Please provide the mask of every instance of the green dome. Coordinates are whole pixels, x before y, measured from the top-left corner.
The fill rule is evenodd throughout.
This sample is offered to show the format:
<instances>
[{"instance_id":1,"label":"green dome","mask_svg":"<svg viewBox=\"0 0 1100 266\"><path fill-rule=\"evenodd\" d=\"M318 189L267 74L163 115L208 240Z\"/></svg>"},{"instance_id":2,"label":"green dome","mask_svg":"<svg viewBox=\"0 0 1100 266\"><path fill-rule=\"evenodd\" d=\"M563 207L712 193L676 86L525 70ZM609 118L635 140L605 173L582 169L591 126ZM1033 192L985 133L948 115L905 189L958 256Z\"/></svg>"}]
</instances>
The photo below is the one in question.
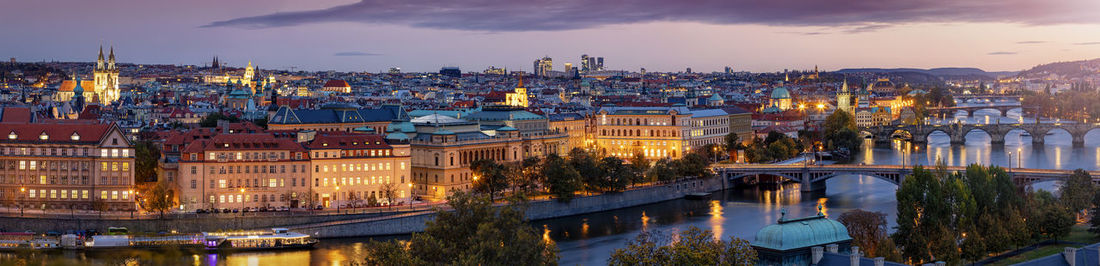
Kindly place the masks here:
<instances>
[{"instance_id":1,"label":"green dome","mask_svg":"<svg viewBox=\"0 0 1100 266\"><path fill-rule=\"evenodd\" d=\"M386 135L386 139L389 140L401 140L399 141L409 140L409 138L406 134L398 132L394 132Z\"/></svg>"},{"instance_id":2,"label":"green dome","mask_svg":"<svg viewBox=\"0 0 1100 266\"><path fill-rule=\"evenodd\" d=\"M774 99L789 99L792 97L791 96L788 90L784 87L778 87L773 90L771 94L771 98Z\"/></svg>"},{"instance_id":3,"label":"green dome","mask_svg":"<svg viewBox=\"0 0 1100 266\"><path fill-rule=\"evenodd\" d=\"M826 245L834 243L844 242L852 240L845 226L837 221L826 218L824 214L818 213L817 215L801 218L788 220L784 218L780 218L777 224L769 225L758 231L751 246L780 251L790 250L809 247Z\"/></svg>"}]
</instances>

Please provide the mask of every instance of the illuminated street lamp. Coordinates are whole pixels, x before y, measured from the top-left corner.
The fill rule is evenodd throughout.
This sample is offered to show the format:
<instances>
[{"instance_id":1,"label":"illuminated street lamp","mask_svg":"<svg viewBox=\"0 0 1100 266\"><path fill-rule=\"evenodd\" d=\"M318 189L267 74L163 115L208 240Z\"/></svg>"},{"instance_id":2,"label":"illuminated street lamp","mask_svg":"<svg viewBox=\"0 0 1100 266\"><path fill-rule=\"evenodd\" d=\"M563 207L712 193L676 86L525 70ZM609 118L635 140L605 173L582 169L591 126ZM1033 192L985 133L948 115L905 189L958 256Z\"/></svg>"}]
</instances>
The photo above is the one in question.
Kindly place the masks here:
<instances>
[{"instance_id":1,"label":"illuminated street lamp","mask_svg":"<svg viewBox=\"0 0 1100 266\"><path fill-rule=\"evenodd\" d=\"M21 187L20 190L21 194L20 195L21 202L20 203L20 215L23 216L24 212L24 206L23 206L25 203L23 199L25 198L25 187Z\"/></svg>"},{"instance_id":2,"label":"illuminated street lamp","mask_svg":"<svg viewBox=\"0 0 1100 266\"><path fill-rule=\"evenodd\" d=\"M130 213L131 219L134 218L134 209L135 209L132 205L131 208ZM129 195L134 195L134 191L132 189L127 191ZM136 197L135 198L136 200Z\"/></svg>"},{"instance_id":3,"label":"illuminated street lamp","mask_svg":"<svg viewBox=\"0 0 1100 266\"><path fill-rule=\"evenodd\" d=\"M240 192L242 196L242 199L247 196L244 195L245 192L245 189L241 187ZM239 201L243 203L242 204L241 216L244 216L244 212L245 213L243 209L245 205L244 206L243 201Z\"/></svg>"},{"instance_id":4,"label":"illuminated street lamp","mask_svg":"<svg viewBox=\"0 0 1100 266\"><path fill-rule=\"evenodd\" d=\"M335 194L335 198L336 198L335 202L337 206L337 212L339 215L340 209L340 194L339 192L340 188L341 187L337 186L335 188L336 193Z\"/></svg>"}]
</instances>

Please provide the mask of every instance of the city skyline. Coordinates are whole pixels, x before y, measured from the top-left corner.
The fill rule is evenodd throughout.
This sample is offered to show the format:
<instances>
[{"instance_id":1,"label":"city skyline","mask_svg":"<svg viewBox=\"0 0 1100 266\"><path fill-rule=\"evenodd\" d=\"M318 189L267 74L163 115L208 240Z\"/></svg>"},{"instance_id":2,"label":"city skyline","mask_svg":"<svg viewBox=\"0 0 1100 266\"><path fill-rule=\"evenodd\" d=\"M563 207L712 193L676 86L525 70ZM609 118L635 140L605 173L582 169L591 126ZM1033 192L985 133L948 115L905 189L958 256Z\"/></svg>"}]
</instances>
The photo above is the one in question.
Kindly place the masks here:
<instances>
[{"instance_id":1,"label":"city skyline","mask_svg":"<svg viewBox=\"0 0 1100 266\"><path fill-rule=\"evenodd\" d=\"M442 66L459 66L465 71L480 71L490 66L533 72L531 61L546 55L554 59L553 70L562 71L566 62L579 67L581 54L605 56L608 70L677 72L689 67L696 72L722 71L728 65L735 71L769 72L812 69L815 65L824 70L867 67L977 67L989 71L1019 71L1042 63L1100 58L1100 38L1082 32L1100 32L1100 2L1070 0L1051 2L1019 0L990 3L979 1L888 1L873 5L863 1L832 1L828 3L781 2L765 4L746 2L677 4L678 9L662 8L659 2L618 6L582 1L564 1L551 6L545 3L483 1L445 4L419 0L396 6L385 2L334 0L304 2L286 1L206 1L149 3L118 0L92 2L59 0L16 3L0 12L3 31L26 41L0 42L0 48L19 61L94 61L90 56L99 45L116 46L120 63L205 65L215 56L232 67L242 67L250 60L262 68L382 72L392 66L415 72L435 72Z\"/></svg>"}]
</instances>

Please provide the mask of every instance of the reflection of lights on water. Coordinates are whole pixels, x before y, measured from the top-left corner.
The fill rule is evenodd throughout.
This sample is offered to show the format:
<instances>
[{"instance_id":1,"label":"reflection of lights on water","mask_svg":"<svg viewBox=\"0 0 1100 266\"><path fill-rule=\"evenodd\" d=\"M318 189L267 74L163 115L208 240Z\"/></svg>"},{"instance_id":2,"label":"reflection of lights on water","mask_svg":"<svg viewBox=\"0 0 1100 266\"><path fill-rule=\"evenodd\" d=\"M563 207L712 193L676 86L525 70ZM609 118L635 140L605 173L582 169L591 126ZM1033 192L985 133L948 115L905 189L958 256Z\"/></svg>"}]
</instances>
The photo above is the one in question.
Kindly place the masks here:
<instances>
[{"instance_id":1,"label":"reflection of lights on water","mask_svg":"<svg viewBox=\"0 0 1100 266\"><path fill-rule=\"evenodd\" d=\"M643 230L647 229L650 218L646 214L644 210L641 217L642 227Z\"/></svg>"},{"instance_id":2,"label":"reflection of lights on water","mask_svg":"<svg viewBox=\"0 0 1100 266\"><path fill-rule=\"evenodd\" d=\"M1095 152L1094 156L1096 159L1096 163L1097 167L1100 167L1100 147L1097 147L1096 150L1096 154Z\"/></svg>"},{"instance_id":3,"label":"reflection of lights on water","mask_svg":"<svg viewBox=\"0 0 1100 266\"><path fill-rule=\"evenodd\" d=\"M589 227L588 220L586 217L584 220L583 218L582 229L582 238L587 238L589 230Z\"/></svg>"},{"instance_id":4,"label":"reflection of lights on water","mask_svg":"<svg viewBox=\"0 0 1100 266\"><path fill-rule=\"evenodd\" d=\"M543 227L544 231L542 235L543 241L547 243L554 243L554 242L550 237L550 229L548 229L548 225L544 224Z\"/></svg>"},{"instance_id":5,"label":"reflection of lights on water","mask_svg":"<svg viewBox=\"0 0 1100 266\"><path fill-rule=\"evenodd\" d=\"M722 239L723 233L723 224L725 219L723 215L723 207L720 201L716 200L712 200L710 203L710 213L711 217L709 220L711 229L714 233L715 239Z\"/></svg>"},{"instance_id":6,"label":"reflection of lights on water","mask_svg":"<svg viewBox=\"0 0 1100 266\"><path fill-rule=\"evenodd\" d=\"M1055 146L1055 169L1061 169L1062 167L1061 152L1062 154L1061 147L1062 146Z\"/></svg>"},{"instance_id":7,"label":"reflection of lights on water","mask_svg":"<svg viewBox=\"0 0 1100 266\"><path fill-rule=\"evenodd\" d=\"M828 209L826 203L828 199L829 198L822 197L817 200L817 205L820 206L820 211L822 215L828 216ZM862 184L862 178L860 178L861 182Z\"/></svg>"}]
</instances>

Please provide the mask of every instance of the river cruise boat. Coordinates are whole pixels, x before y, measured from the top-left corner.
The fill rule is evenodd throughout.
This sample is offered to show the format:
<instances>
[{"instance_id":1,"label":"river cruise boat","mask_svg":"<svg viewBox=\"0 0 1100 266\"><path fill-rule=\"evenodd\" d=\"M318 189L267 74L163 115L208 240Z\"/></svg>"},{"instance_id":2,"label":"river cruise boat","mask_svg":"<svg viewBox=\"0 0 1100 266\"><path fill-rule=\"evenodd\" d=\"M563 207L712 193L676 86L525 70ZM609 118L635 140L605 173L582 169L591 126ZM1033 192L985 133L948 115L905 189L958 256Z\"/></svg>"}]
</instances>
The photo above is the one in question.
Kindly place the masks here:
<instances>
[{"instance_id":1,"label":"river cruise boat","mask_svg":"<svg viewBox=\"0 0 1100 266\"><path fill-rule=\"evenodd\" d=\"M204 233L205 239L205 248L215 250L250 250L283 249L310 248L319 241L308 235L295 232L291 232L285 228L274 228L270 231L246 232Z\"/></svg>"},{"instance_id":2,"label":"river cruise boat","mask_svg":"<svg viewBox=\"0 0 1100 266\"><path fill-rule=\"evenodd\" d=\"M38 236L32 233L5 232L0 234L0 250L32 250L55 249L61 248L59 240L55 238Z\"/></svg>"}]
</instances>

